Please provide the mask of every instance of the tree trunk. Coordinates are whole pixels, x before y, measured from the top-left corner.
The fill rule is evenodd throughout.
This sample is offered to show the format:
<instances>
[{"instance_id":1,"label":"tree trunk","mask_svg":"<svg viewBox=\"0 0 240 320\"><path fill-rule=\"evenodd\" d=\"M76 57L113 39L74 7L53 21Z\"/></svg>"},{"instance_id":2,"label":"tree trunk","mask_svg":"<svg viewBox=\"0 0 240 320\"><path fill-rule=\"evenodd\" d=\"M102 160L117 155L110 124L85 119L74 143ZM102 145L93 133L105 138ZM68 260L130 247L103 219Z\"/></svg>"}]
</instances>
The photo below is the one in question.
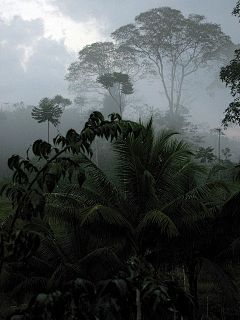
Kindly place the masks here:
<instances>
[{"instance_id":1,"label":"tree trunk","mask_svg":"<svg viewBox=\"0 0 240 320\"><path fill-rule=\"evenodd\" d=\"M137 287L136 290L136 299L137 313L136 320L141 320L141 304L140 295L140 291Z\"/></svg>"},{"instance_id":2,"label":"tree trunk","mask_svg":"<svg viewBox=\"0 0 240 320\"><path fill-rule=\"evenodd\" d=\"M193 260L192 262L191 260L188 266L188 273L189 289L190 293L194 299L194 303L191 307L191 309L190 320L197 320L198 318L198 293L197 280L196 261Z\"/></svg>"},{"instance_id":3,"label":"tree trunk","mask_svg":"<svg viewBox=\"0 0 240 320\"><path fill-rule=\"evenodd\" d=\"M49 142L49 119L48 121L48 144Z\"/></svg>"}]
</instances>

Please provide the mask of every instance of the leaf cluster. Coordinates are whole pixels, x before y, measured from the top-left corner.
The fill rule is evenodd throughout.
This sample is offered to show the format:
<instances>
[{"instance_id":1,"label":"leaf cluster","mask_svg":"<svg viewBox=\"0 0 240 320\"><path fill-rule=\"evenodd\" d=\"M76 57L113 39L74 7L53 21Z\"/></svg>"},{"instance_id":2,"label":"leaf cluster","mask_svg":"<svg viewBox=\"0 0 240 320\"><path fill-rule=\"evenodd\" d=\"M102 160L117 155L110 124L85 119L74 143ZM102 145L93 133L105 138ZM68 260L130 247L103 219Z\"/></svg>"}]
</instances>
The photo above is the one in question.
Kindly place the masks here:
<instances>
[{"instance_id":1,"label":"leaf cluster","mask_svg":"<svg viewBox=\"0 0 240 320\"><path fill-rule=\"evenodd\" d=\"M120 116L117 114L110 115L110 120L105 120L100 112L93 112L89 118L80 134L71 128L65 136L57 135L54 140L54 146L40 139L34 142L31 148L32 153L40 160L44 158L45 164L40 168L33 164L28 155L29 151L28 149L26 160L18 155L13 155L8 161L9 168L13 170L12 183L3 185L0 192L0 196L5 192L7 197L11 199L12 205L16 208L13 220L13 225L18 217L31 220L31 217L39 214L42 218L44 214L45 198L43 193L46 189L50 194L58 184L60 179L67 176L70 182L74 173L76 175L80 188L85 180L85 173L81 166L70 157L66 153L78 154L82 152L86 152L92 156L91 144L96 136L103 137L110 140L116 139L121 135L126 138L129 135L138 136L142 129L142 125L128 121L122 121ZM37 188L35 185L37 182Z\"/></svg>"},{"instance_id":2,"label":"leaf cluster","mask_svg":"<svg viewBox=\"0 0 240 320\"><path fill-rule=\"evenodd\" d=\"M235 58L232 60L230 62L226 67L222 67L221 70L220 75L220 79L225 83L227 87L230 87L232 96L235 97L234 101L229 104L225 111L225 116L222 122L225 128L229 125L227 124L230 123L240 124L240 101L239 97L240 91L240 50L236 50L235 53Z\"/></svg>"},{"instance_id":3,"label":"leaf cluster","mask_svg":"<svg viewBox=\"0 0 240 320\"><path fill-rule=\"evenodd\" d=\"M195 156L196 159L200 159L200 162L204 163L209 162L209 163L213 162L216 158L216 157L213 153L214 148L210 147L205 148L201 147L199 147Z\"/></svg>"},{"instance_id":4,"label":"leaf cluster","mask_svg":"<svg viewBox=\"0 0 240 320\"><path fill-rule=\"evenodd\" d=\"M126 95L134 93L133 92L133 86L131 82L130 81L128 74L125 74L117 72L112 72L114 73L107 73L102 75L97 78L97 82L101 84L105 89L110 90L110 88L114 87L114 84L118 84L121 85L120 92Z\"/></svg>"},{"instance_id":5,"label":"leaf cluster","mask_svg":"<svg viewBox=\"0 0 240 320\"><path fill-rule=\"evenodd\" d=\"M16 230L9 233L0 233L0 259L6 261L11 261L12 258L16 261L25 261L38 251L40 244L40 238L38 233L33 232L29 232L25 230Z\"/></svg>"},{"instance_id":6,"label":"leaf cluster","mask_svg":"<svg viewBox=\"0 0 240 320\"><path fill-rule=\"evenodd\" d=\"M143 302L143 307L145 312L152 315L161 314L166 314L167 310L177 312L183 315L189 315L189 306L192 302L191 297L184 292L174 281L167 281L161 282L155 278L147 275L146 270L150 273L154 271L153 267L143 259L137 260L137 259L128 265L127 269L118 273L114 278L101 281L95 284L88 280L80 278L71 281L65 284L62 291L57 291L46 294L42 293L32 298L27 307L15 311L9 315L7 319L71 319L115 319L131 319L131 317L136 311L136 290L140 291L141 298ZM141 268L146 271L138 273Z\"/></svg>"},{"instance_id":7,"label":"leaf cluster","mask_svg":"<svg viewBox=\"0 0 240 320\"><path fill-rule=\"evenodd\" d=\"M56 126L60 123L59 120L63 112L62 108L58 105L54 99L44 98L40 101L38 108L34 107L32 111L32 117L40 123L48 121L52 123L55 127Z\"/></svg>"},{"instance_id":8,"label":"leaf cluster","mask_svg":"<svg viewBox=\"0 0 240 320\"><path fill-rule=\"evenodd\" d=\"M183 68L184 75L196 71L198 67L206 65L207 62L216 61L221 55L221 49L231 43L230 38L223 33L218 25L206 22L206 18L200 15L192 14L185 18L180 11L169 7L154 8L135 17L135 24L129 24L118 29L112 34L113 38L121 44L126 45L133 49L142 56L147 57L160 67L165 58L177 71L177 64Z\"/></svg>"}]
</instances>

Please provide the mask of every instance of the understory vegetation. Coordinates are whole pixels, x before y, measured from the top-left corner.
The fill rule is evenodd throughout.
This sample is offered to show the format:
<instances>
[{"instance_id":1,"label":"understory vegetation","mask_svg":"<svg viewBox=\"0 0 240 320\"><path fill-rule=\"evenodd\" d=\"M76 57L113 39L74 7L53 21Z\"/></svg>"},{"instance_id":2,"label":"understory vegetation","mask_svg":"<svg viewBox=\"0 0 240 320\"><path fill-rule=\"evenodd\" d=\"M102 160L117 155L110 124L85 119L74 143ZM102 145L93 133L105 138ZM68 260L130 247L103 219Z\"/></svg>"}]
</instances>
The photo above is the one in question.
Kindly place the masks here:
<instances>
[{"instance_id":1,"label":"understory vegetation","mask_svg":"<svg viewBox=\"0 0 240 320\"><path fill-rule=\"evenodd\" d=\"M239 274L238 269L239 231L238 222L239 200L238 166L226 161L209 165L196 159L188 142L180 139L174 132L167 130L155 133L151 119L145 124L124 120L117 114L113 114L106 121L100 112L93 112L79 134L71 128L65 136L58 135L51 144L41 140L35 140L25 159L15 154L8 161L8 166L13 172L12 178L1 182L2 199L0 205L1 232L0 245L1 270L0 277L1 303L0 312L2 319L165 319L236 319L239 315ZM108 140L107 148L98 149L97 158L91 147ZM104 151L108 149L107 158Z\"/></svg>"}]
</instances>

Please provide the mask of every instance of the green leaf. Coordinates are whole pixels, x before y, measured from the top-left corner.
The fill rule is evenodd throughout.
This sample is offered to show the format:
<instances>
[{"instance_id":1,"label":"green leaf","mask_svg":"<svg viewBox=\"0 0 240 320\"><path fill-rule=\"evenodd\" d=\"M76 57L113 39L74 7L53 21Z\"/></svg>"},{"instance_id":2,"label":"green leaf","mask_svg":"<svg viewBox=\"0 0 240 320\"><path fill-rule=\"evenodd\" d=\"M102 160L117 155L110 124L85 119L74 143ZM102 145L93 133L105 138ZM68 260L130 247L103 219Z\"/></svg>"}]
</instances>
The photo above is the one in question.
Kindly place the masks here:
<instances>
[{"instance_id":1,"label":"green leaf","mask_svg":"<svg viewBox=\"0 0 240 320\"><path fill-rule=\"evenodd\" d=\"M41 190L43 190L43 188L44 180L42 175L39 175L37 178L37 182Z\"/></svg>"},{"instance_id":2,"label":"green leaf","mask_svg":"<svg viewBox=\"0 0 240 320\"><path fill-rule=\"evenodd\" d=\"M49 192L50 193L54 190L55 186L55 175L51 173L47 173L46 176L45 180L47 188L47 189Z\"/></svg>"},{"instance_id":3,"label":"green leaf","mask_svg":"<svg viewBox=\"0 0 240 320\"><path fill-rule=\"evenodd\" d=\"M2 196L4 192L4 191L8 186L8 184L4 184L1 189L0 192L0 196Z\"/></svg>"},{"instance_id":4,"label":"green leaf","mask_svg":"<svg viewBox=\"0 0 240 320\"><path fill-rule=\"evenodd\" d=\"M33 143L32 150L34 154L34 155L39 156L41 155L40 150L40 145L42 141L43 140L39 139L37 140Z\"/></svg>"},{"instance_id":5,"label":"green leaf","mask_svg":"<svg viewBox=\"0 0 240 320\"><path fill-rule=\"evenodd\" d=\"M81 187L86 179L85 171L80 167L79 167L76 169L77 173L77 178L79 186Z\"/></svg>"},{"instance_id":6,"label":"green leaf","mask_svg":"<svg viewBox=\"0 0 240 320\"><path fill-rule=\"evenodd\" d=\"M15 155L11 156L8 160L8 166L12 171L14 168L18 169L19 167L19 163L21 159L21 157L17 155Z\"/></svg>"},{"instance_id":7,"label":"green leaf","mask_svg":"<svg viewBox=\"0 0 240 320\"><path fill-rule=\"evenodd\" d=\"M60 163L52 163L51 168L52 171L55 176L56 183L58 183L61 177L62 171L62 167Z\"/></svg>"},{"instance_id":8,"label":"green leaf","mask_svg":"<svg viewBox=\"0 0 240 320\"><path fill-rule=\"evenodd\" d=\"M69 165L68 170L68 178L71 183L72 176L74 171L74 166L73 165Z\"/></svg>"}]
</instances>

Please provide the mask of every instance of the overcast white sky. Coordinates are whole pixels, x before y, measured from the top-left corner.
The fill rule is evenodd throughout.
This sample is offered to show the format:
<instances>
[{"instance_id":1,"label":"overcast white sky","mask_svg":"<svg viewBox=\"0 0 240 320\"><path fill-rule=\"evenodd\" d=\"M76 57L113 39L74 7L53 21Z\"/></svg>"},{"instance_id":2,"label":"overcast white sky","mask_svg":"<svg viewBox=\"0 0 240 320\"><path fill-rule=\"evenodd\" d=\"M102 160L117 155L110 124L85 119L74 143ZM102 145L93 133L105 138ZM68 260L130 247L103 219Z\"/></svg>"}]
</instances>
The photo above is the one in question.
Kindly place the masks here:
<instances>
[{"instance_id":1,"label":"overcast white sky","mask_svg":"<svg viewBox=\"0 0 240 320\"><path fill-rule=\"evenodd\" d=\"M67 69L71 62L77 60L77 52L87 45L97 41L110 40L110 34L119 27L134 21L135 16L142 12L158 7L168 6L172 8L181 10L186 17L189 13L203 14L209 22L220 24L224 32L231 37L235 44L240 43L239 23L237 18L231 15L233 8L236 4L236 0L0 0L0 106L7 102L18 102L23 101L27 104L37 104L42 97L52 97L58 93L68 97L67 88L68 84L64 79ZM226 107L222 101L223 105L213 111L219 113L217 119L222 118L222 110ZM231 99L229 91L225 90L226 101Z\"/></svg>"}]
</instances>

